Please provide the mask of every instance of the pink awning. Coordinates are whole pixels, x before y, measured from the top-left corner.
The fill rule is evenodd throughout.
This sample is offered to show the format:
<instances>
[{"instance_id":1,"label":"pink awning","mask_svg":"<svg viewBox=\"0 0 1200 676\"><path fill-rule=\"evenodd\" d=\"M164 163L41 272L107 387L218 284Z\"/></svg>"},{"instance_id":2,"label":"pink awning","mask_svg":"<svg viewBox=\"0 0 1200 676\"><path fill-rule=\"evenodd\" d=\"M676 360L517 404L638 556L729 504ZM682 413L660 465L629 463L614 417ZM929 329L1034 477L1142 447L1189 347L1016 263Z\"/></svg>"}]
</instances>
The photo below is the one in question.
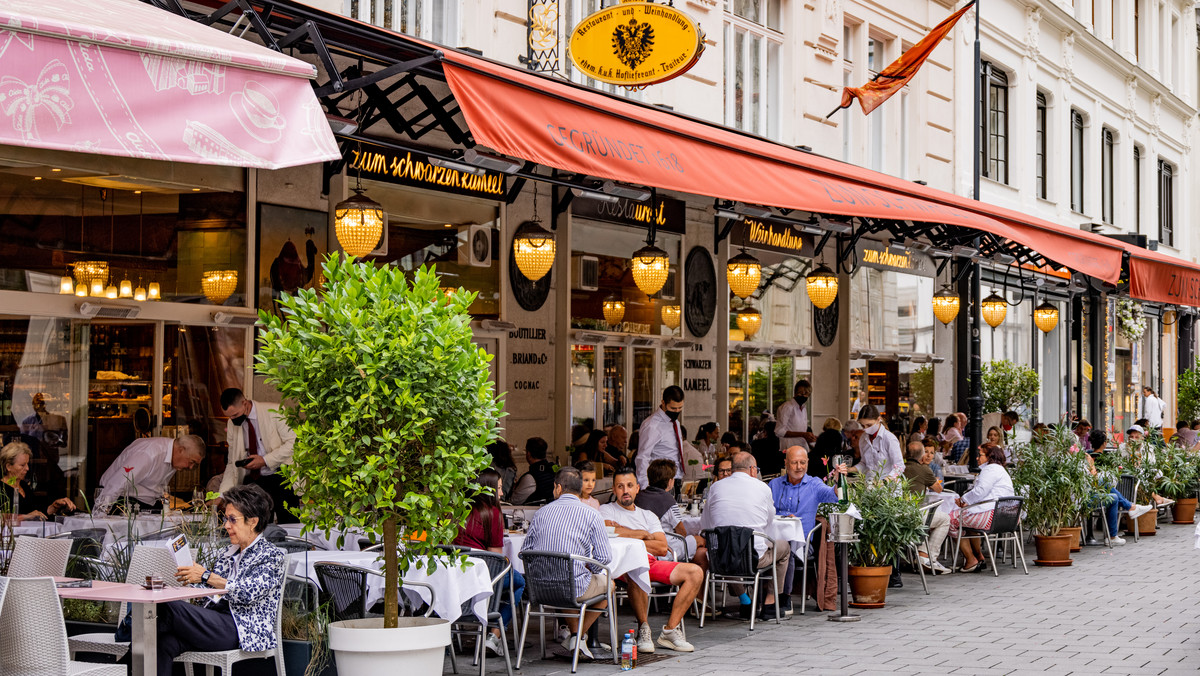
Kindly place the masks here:
<instances>
[{"instance_id":1,"label":"pink awning","mask_svg":"<svg viewBox=\"0 0 1200 676\"><path fill-rule=\"evenodd\" d=\"M3 0L0 4L0 144L182 162L272 169L340 159L338 147L309 81L317 75L312 65L135 0Z\"/></svg>"}]
</instances>

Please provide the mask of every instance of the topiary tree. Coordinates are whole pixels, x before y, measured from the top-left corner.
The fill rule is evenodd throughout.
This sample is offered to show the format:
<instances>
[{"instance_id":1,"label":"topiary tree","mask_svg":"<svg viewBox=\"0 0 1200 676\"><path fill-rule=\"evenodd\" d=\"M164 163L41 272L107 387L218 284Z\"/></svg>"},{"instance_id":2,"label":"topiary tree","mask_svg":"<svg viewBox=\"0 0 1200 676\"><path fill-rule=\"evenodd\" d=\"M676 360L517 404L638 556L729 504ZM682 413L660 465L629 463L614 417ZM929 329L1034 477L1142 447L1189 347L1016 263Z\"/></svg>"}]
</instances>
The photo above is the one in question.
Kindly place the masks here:
<instances>
[{"instance_id":1,"label":"topiary tree","mask_svg":"<svg viewBox=\"0 0 1200 676\"><path fill-rule=\"evenodd\" d=\"M433 269L422 266L410 280L397 266L357 263L336 253L323 263L325 286L322 292L306 288L281 298L282 317L260 311L263 328L255 367L291 404L281 407L296 437L293 463L283 469L285 477L298 488L300 517L308 530L330 531L356 527L382 536L385 565L385 628L397 627L399 579L415 561L424 560L432 571L436 544L451 541L468 516L472 497L479 491L475 476L491 462L485 447L496 439L500 405L489 381L488 354L473 343L468 308L476 295L465 291L444 292Z\"/></svg>"},{"instance_id":2,"label":"topiary tree","mask_svg":"<svg viewBox=\"0 0 1200 676\"><path fill-rule=\"evenodd\" d=\"M910 377L910 383L912 402L915 406L919 407L921 415L930 416L934 413L934 370L932 365L926 364L915 370Z\"/></svg>"},{"instance_id":3,"label":"topiary tree","mask_svg":"<svg viewBox=\"0 0 1200 676\"><path fill-rule=\"evenodd\" d=\"M982 364L982 384L985 412L1003 412L1023 406L1031 406L1040 391L1040 377L1036 370L1023 365L1018 365L1008 360L999 360Z\"/></svg>"},{"instance_id":4,"label":"topiary tree","mask_svg":"<svg viewBox=\"0 0 1200 676\"><path fill-rule=\"evenodd\" d=\"M1187 370L1178 376L1177 404L1177 414L1180 419L1193 420L1200 418L1200 359L1197 360L1193 367Z\"/></svg>"}]
</instances>

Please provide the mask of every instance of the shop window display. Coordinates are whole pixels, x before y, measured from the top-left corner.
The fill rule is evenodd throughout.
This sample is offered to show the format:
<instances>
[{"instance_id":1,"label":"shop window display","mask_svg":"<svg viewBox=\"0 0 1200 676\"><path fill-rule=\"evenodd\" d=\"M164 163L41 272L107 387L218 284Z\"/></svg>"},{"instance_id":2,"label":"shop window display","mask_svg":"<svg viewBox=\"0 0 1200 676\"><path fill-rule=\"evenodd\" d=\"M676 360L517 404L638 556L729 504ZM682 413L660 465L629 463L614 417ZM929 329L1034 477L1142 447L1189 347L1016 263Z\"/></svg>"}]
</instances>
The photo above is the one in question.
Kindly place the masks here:
<instances>
[{"instance_id":1,"label":"shop window display","mask_svg":"<svg viewBox=\"0 0 1200 676\"><path fill-rule=\"evenodd\" d=\"M634 281L630 267L630 256L646 244L646 230L579 219L572 222L571 293L571 327L577 329L612 331L651 335L673 335L677 332L662 322L662 306L681 304L679 270L681 236L660 232L656 235L656 246L668 252L671 271L663 288L652 297L639 290ZM605 299L618 298L625 304L620 322L611 325L605 318L603 307Z\"/></svg>"}]
</instances>

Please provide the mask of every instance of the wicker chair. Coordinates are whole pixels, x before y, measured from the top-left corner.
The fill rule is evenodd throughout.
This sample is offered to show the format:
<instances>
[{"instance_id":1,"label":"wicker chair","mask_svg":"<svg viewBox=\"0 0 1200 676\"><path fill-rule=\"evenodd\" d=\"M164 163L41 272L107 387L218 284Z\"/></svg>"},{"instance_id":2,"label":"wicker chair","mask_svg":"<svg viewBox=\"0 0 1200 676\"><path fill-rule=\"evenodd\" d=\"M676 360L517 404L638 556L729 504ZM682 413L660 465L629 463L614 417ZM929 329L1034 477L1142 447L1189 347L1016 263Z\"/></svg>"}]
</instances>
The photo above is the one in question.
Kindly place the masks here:
<instances>
[{"instance_id":1,"label":"wicker chair","mask_svg":"<svg viewBox=\"0 0 1200 676\"><path fill-rule=\"evenodd\" d=\"M232 667L237 662L254 659L274 658L277 676L284 676L284 666L282 644L282 629L281 624L283 600L283 588L286 582L287 556L281 558L280 568L278 573L280 589L275 611L275 633L276 643L273 648L257 652L247 652L240 649L210 652L192 651L185 652L177 657L175 661L184 664L186 676L193 676L195 664L206 664L208 676L212 676L214 667L220 668L222 675L232 673Z\"/></svg>"},{"instance_id":2,"label":"wicker chair","mask_svg":"<svg viewBox=\"0 0 1200 676\"><path fill-rule=\"evenodd\" d=\"M72 540L34 538L21 536L15 539L15 544L7 575L14 578L47 577L64 577L73 544Z\"/></svg>"},{"instance_id":3,"label":"wicker chair","mask_svg":"<svg viewBox=\"0 0 1200 676\"><path fill-rule=\"evenodd\" d=\"M1021 527L1021 515L1025 498L1016 496L978 502L963 509L994 503L994 513L991 525L987 530L979 530L960 528L955 544L955 552L951 567L956 567L958 555L960 551L959 545L962 539L982 539L988 551L988 558L991 562L994 575L998 577L998 570L996 560L997 544L1012 542L1015 548L1013 566L1016 567L1016 558L1019 557L1025 574L1029 574L1024 557L1023 542ZM970 534L963 533L969 530Z\"/></svg>"},{"instance_id":4,"label":"wicker chair","mask_svg":"<svg viewBox=\"0 0 1200 676\"><path fill-rule=\"evenodd\" d=\"M536 616L539 620L542 659L546 658L545 627L545 618L572 618L578 621L571 673L575 673L578 665L579 647L584 644L583 621L586 612L601 612L609 619L610 641L613 651L614 664L619 664L620 659L617 635L616 604L612 589L613 574L607 566L587 557L547 551L526 550L518 554L524 563L526 584L525 594L528 601L519 641L516 668L520 669L524 646L531 619ZM608 590L604 595L578 601L574 585L574 566L577 562L597 567L605 573L609 581ZM607 606L603 610L592 607L601 601L607 601Z\"/></svg>"},{"instance_id":5,"label":"wicker chair","mask_svg":"<svg viewBox=\"0 0 1200 676\"><path fill-rule=\"evenodd\" d=\"M716 562L722 558L719 552L722 546L722 531L735 527L724 527L717 529L707 529L702 532L708 549L710 567L705 576L699 626L703 628L710 589L716 605L716 586L721 585L726 588L731 584L752 584L750 630L753 631L758 608L758 593L761 576L769 572L774 584L772 588L778 591L780 587L773 560L768 562L767 566L761 568L757 567L758 556L754 547L754 537L760 537L768 541L768 547L774 547L773 541L764 533L752 531L745 551L734 556L743 559L743 564L739 569L727 570L720 569ZM781 621L779 603L773 604L776 624Z\"/></svg>"},{"instance_id":6,"label":"wicker chair","mask_svg":"<svg viewBox=\"0 0 1200 676\"><path fill-rule=\"evenodd\" d=\"M70 660L65 626L60 601L53 580L48 577L32 578L8 578L3 605L0 609L0 674L57 674L76 676L125 676L127 669L124 665L109 665L74 662ZM70 541L60 541L68 546Z\"/></svg>"},{"instance_id":7,"label":"wicker chair","mask_svg":"<svg viewBox=\"0 0 1200 676\"><path fill-rule=\"evenodd\" d=\"M136 545L132 553L125 581L132 584L141 584L148 575L160 577L166 586L180 586L174 575L177 567L172 551L166 548ZM68 643L71 660L80 652L112 655L118 662L130 651L130 643L116 641L113 632L83 634L69 637ZM128 612L128 604L122 603L119 622L123 620Z\"/></svg>"},{"instance_id":8,"label":"wicker chair","mask_svg":"<svg viewBox=\"0 0 1200 676\"><path fill-rule=\"evenodd\" d=\"M312 565L320 590L320 602L328 605L332 621L356 620L367 617L367 586L366 581L369 569L336 562L319 562Z\"/></svg>"}]
</instances>

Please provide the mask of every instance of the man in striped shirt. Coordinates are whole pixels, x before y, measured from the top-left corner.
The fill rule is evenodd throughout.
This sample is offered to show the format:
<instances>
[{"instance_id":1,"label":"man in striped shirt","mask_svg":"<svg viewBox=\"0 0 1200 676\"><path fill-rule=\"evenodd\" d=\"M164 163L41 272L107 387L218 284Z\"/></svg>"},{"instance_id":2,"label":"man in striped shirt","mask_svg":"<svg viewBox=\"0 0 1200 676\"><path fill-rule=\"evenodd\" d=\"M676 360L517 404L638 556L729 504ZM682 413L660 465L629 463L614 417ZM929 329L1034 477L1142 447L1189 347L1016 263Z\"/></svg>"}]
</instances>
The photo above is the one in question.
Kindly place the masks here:
<instances>
[{"instance_id":1,"label":"man in striped shirt","mask_svg":"<svg viewBox=\"0 0 1200 676\"><path fill-rule=\"evenodd\" d=\"M599 513L581 502L582 479L580 471L572 467L564 467L555 475L553 493L554 501L539 509L531 521L521 550L549 551L586 557L607 565L612 562L612 554L605 525ZM594 565L573 561L574 590L578 602L606 595L611 583L604 572ZM561 643L569 651L575 650L576 619L565 619L572 634ZM599 616L599 612L587 612L580 633L585 634ZM592 656L586 645L580 645L579 651L588 657ZM607 601L601 601L591 606L598 609L606 608Z\"/></svg>"}]
</instances>

